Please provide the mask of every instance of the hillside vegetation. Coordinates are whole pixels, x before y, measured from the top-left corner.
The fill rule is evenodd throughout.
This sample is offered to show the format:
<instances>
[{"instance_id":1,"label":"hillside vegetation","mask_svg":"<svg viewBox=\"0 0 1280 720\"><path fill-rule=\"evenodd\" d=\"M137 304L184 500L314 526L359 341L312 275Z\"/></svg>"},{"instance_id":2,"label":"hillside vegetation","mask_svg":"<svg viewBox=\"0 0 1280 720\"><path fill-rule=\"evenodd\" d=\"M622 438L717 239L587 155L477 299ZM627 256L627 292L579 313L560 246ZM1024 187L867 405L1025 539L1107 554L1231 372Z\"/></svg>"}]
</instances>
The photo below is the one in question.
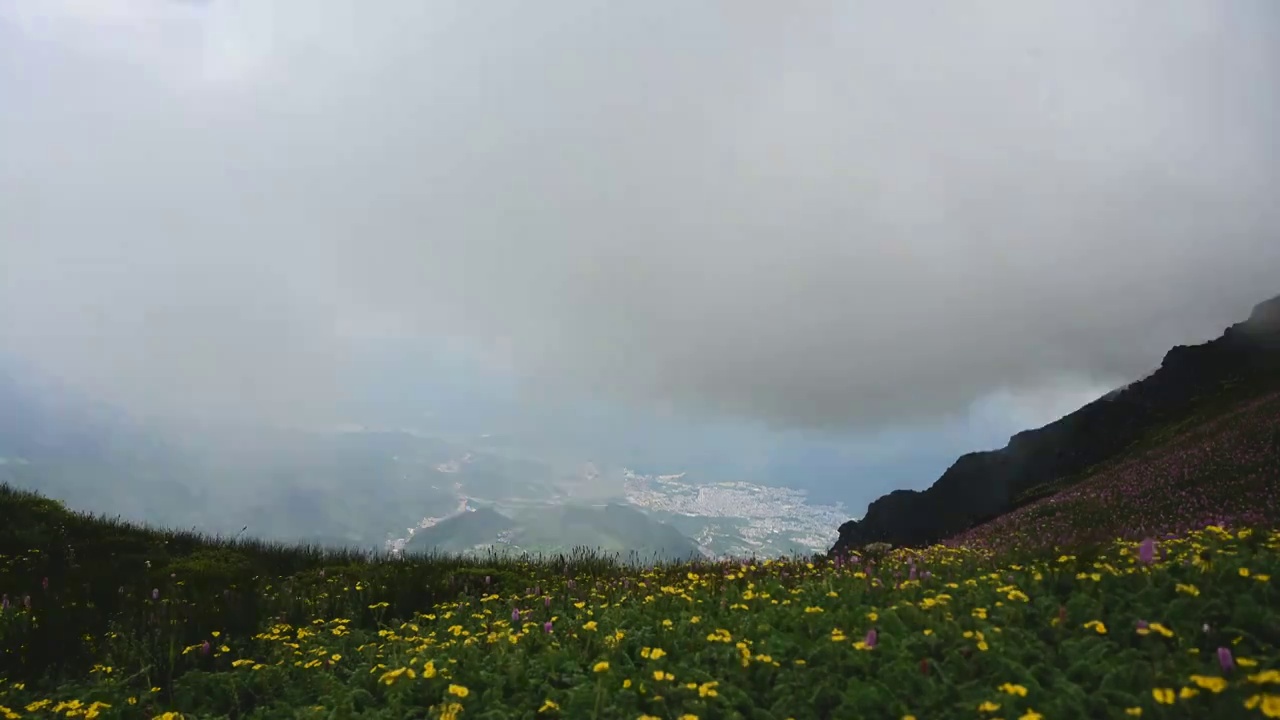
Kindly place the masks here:
<instances>
[{"instance_id":1,"label":"hillside vegetation","mask_svg":"<svg viewBox=\"0 0 1280 720\"><path fill-rule=\"evenodd\" d=\"M842 551L874 542L919 546L935 543L1097 475L1099 471L1155 447L1168 446L1171 438L1236 411L1241 405L1280 390L1280 300L1279 296L1257 305L1247 320L1227 328L1220 337L1200 345L1172 347L1156 371L1043 427L1018 433L1000 450L969 453L959 458L931 487L923 491L897 490L872 502L861 520L845 522L833 550ZM1265 417L1240 416L1240 420L1271 420Z\"/></svg>"},{"instance_id":2,"label":"hillside vegetation","mask_svg":"<svg viewBox=\"0 0 1280 720\"><path fill-rule=\"evenodd\" d=\"M1245 403L1200 424L1182 424L1174 432L1096 468L1083 479L1043 493L1013 511L950 538L947 543L954 546L1033 549L1099 543L1118 536L1135 541L1154 534L1184 532L1214 524L1237 526L1265 526L1280 518L1280 392Z\"/></svg>"},{"instance_id":3,"label":"hillside vegetation","mask_svg":"<svg viewBox=\"0 0 1280 720\"><path fill-rule=\"evenodd\" d=\"M855 553L823 558L629 567L585 551L531 562L415 556L400 560L152 530L66 511L58 502L0 487L0 587L6 602L0 621L0 717L195 718L886 718L1277 717L1280 709L1280 536L1271 517L1257 517L1257 528L1208 529L1146 542L1117 541L1081 549L976 547ZM1063 504L1060 513L1118 535L1117 520L1143 507L1142 495L1120 495L1114 508L1089 516L1090 502Z\"/></svg>"},{"instance_id":4,"label":"hillside vegetation","mask_svg":"<svg viewBox=\"0 0 1280 720\"><path fill-rule=\"evenodd\" d=\"M899 494L842 531L838 546L824 557L759 560L624 563L618 555L583 549L531 559L410 554L402 558L174 532L75 513L42 495L0 487L0 718L567 718L784 720L942 718L1280 718L1280 375L1270 375L1276 348L1236 328L1212 344L1172 351L1155 375L1038 432L1017 436L1006 450L962 458L939 493ZM583 537L636 537L662 547L666 531L615 510L564 511L547 522L582 525ZM470 513L481 539L508 526L501 515ZM942 541L914 550L871 540L927 537ZM1257 310L1254 317L1280 318L1280 303L1273 301ZM976 494L952 507L939 500L966 488ZM891 521L914 508L925 514L898 527Z\"/></svg>"}]
</instances>

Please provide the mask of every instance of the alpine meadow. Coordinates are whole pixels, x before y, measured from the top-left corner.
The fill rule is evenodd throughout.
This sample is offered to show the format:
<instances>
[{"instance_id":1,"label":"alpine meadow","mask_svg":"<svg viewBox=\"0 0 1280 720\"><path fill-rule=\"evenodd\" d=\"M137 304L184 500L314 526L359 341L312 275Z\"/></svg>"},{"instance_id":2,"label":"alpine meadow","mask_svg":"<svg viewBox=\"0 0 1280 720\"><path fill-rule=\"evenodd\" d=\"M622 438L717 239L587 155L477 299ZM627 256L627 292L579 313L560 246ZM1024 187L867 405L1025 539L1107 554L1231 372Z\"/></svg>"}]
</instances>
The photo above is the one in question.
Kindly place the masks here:
<instances>
[{"instance_id":1,"label":"alpine meadow","mask_svg":"<svg viewBox=\"0 0 1280 720\"><path fill-rule=\"evenodd\" d=\"M885 2L465 0L0 0L0 720L1280 720L1280 0L1089 0Z\"/></svg>"}]
</instances>

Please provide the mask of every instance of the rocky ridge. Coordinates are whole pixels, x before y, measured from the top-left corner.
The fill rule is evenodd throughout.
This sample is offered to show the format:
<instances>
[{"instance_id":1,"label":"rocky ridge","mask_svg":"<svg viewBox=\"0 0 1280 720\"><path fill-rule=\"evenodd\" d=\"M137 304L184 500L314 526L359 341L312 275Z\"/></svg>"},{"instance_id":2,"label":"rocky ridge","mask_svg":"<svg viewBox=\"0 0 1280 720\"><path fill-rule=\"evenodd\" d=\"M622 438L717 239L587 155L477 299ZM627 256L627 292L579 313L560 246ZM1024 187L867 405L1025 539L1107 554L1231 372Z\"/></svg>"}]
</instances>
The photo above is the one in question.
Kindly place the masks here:
<instances>
[{"instance_id":1,"label":"rocky ridge","mask_svg":"<svg viewBox=\"0 0 1280 720\"><path fill-rule=\"evenodd\" d=\"M872 502L862 520L844 522L831 552L840 552L880 541L903 547L933 544L1012 510L1067 485L1097 465L1116 457L1160 428L1210 411L1218 405L1251 397L1280 386L1280 299L1280 295L1257 305L1247 320L1231 326L1218 338L1200 345L1174 347L1165 355L1159 369L1142 379L1111 393L1048 425L1016 434L1004 449L964 454L926 491L897 490Z\"/></svg>"}]
</instances>

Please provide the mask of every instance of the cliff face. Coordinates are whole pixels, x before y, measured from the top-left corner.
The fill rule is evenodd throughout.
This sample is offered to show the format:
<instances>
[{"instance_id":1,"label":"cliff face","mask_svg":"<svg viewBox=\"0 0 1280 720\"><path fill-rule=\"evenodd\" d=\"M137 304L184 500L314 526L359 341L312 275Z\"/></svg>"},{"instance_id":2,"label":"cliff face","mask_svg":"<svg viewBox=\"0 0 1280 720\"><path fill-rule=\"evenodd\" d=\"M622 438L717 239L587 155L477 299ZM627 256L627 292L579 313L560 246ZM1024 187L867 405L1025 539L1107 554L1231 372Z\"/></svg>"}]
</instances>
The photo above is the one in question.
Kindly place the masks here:
<instances>
[{"instance_id":1,"label":"cliff face","mask_svg":"<svg viewBox=\"0 0 1280 720\"><path fill-rule=\"evenodd\" d=\"M1229 327L1221 337L1198 346L1176 346L1167 353L1159 369L1148 377L1087 405L1048 426L1015 434L1005 448L995 451L970 453L961 457L926 491L897 490L872 502L862 520L843 523L833 553L875 542L887 542L899 547L932 544L1014 508L1020 495L1047 483L1066 479L1121 453L1151 430L1194 414L1206 402L1227 393L1248 394L1251 389L1280 386L1280 295L1256 306L1247 321Z\"/></svg>"}]
</instances>

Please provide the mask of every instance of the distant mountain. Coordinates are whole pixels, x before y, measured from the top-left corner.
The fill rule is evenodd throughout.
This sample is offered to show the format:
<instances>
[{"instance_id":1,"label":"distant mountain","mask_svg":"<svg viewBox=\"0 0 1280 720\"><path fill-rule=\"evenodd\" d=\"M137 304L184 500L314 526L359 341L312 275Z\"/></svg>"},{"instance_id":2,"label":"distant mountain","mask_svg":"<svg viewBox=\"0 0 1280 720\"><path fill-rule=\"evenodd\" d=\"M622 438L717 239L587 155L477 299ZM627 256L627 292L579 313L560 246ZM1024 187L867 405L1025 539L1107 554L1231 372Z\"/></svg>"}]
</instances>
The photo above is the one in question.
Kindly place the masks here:
<instances>
[{"instance_id":1,"label":"distant mountain","mask_svg":"<svg viewBox=\"0 0 1280 720\"><path fill-rule=\"evenodd\" d=\"M165 449L122 412L96 402L67 386L17 363L0 358L0 458L33 461L52 458L81 461L122 455L157 455Z\"/></svg>"},{"instance_id":2,"label":"distant mountain","mask_svg":"<svg viewBox=\"0 0 1280 720\"><path fill-rule=\"evenodd\" d=\"M414 526L413 547L459 552L494 543L510 549L553 552L582 547L675 559L699 555L697 545L674 528L629 508L584 505L621 497L621 484L598 478L577 478L564 461L549 461L517 449L492 447L485 438L449 440L404 430L359 428L328 431L142 423L30 371L0 365L0 483L34 490L78 508L132 520L229 536L239 534L271 540L384 550L393 531ZM443 519L423 525L424 516ZM502 514L511 505L514 518Z\"/></svg>"},{"instance_id":3,"label":"distant mountain","mask_svg":"<svg viewBox=\"0 0 1280 720\"><path fill-rule=\"evenodd\" d=\"M479 508L472 512L463 512L445 519L416 533L406 547L409 552L422 551L449 553L460 553L499 542L503 535L517 527L512 519L490 508Z\"/></svg>"},{"instance_id":4,"label":"distant mountain","mask_svg":"<svg viewBox=\"0 0 1280 720\"><path fill-rule=\"evenodd\" d=\"M832 553L876 542L915 546L937 542L1073 483L1098 464L1113 459L1162 428L1213 415L1244 400L1280 388L1280 300L1278 296L1256 306L1248 319L1227 329L1221 337L1200 345L1175 347L1166 354L1160 367L1144 378L1107 395L1042 428L1018 433L1002 450L970 453L960 458L926 491L897 490L872 502L862 520L843 523Z\"/></svg>"},{"instance_id":5,"label":"distant mountain","mask_svg":"<svg viewBox=\"0 0 1280 720\"><path fill-rule=\"evenodd\" d=\"M604 553L617 553L623 561L682 560L703 557L695 542L671 525L654 520L641 511L619 504L595 506L569 504L548 506L522 512L514 519L492 509L482 508L452 516L415 533L405 548L407 552L442 552L495 551L536 554L570 553L576 549L587 549Z\"/></svg>"},{"instance_id":6,"label":"distant mountain","mask_svg":"<svg viewBox=\"0 0 1280 720\"><path fill-rule=\"evenodd\" d=\"M404 527L435 507L446 508L455 502L452 492L431 487L434 465L459 453L452 444L395 432L333 433L147 424L17 363L0 358L0 482L39 492L74 507L136 521L226 535L241 532L263 539L380 548L391 530Z\"/></svg>"},{"instance_id":7,"label":"distant mountain","mask_svg":"<svg viewBox=\"0 0 1280 720\"><path fill-rule=\"evenodd\" d=\"M672 526L655 520L639 510L620 504L611 504L601 507L561 506L526 533L526 542L548 544L557 538L561 548L568 549L575 547L598 547L605 551L626 555L633 553L641 559L656 557L668 560L683 560L701 557L702 553L694 542Z\"/></svg>"},{"instance_id":8,"label":"distant mountain","mask_svg":"<svg viewBox=\"0 0 1280 720\"><path fill-rule=\"evenodd\" d=\"M99 403L54 379L5 358L0 358L0 480L16 487L32 489L81 508L148 522L164 522L189 528L197 518L196 508L208 511L195 487L173 481L188 474L177 449L121 411Z\"/></svg>"}]
</instances>

